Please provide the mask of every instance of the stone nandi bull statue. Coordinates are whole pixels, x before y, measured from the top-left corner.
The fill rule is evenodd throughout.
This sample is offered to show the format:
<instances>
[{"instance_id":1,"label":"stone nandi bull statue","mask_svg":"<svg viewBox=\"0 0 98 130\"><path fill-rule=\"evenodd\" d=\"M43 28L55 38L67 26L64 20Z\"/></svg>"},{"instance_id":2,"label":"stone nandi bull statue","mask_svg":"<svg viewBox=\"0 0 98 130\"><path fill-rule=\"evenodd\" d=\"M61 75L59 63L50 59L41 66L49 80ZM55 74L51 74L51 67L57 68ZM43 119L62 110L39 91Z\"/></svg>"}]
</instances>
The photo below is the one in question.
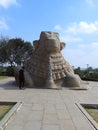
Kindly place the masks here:
<instances>
[{"instance_id":1,"label":"stone nandi bull statue","mask_svg":"<svg viewBox=\"0 0 98 130\"><path fill-rule=\"evenodd\" d=\"M30 87L36 87L53 88L61 88L61 86L74 87L80 88L81 82L82 82L79 76L75 74L72 68L68 62L64 59L61 53L61 50L65 47L65 43L61 42L60 43L59 34L57 33L52 32L48 32L44 31L46 32L41 32L40 37L40 39L33 42L35 50L34 51L30 57L26 60L24 65L25 67L26 72L25 73L25 81L28 85Z\"/></svg>"}]
</instances>

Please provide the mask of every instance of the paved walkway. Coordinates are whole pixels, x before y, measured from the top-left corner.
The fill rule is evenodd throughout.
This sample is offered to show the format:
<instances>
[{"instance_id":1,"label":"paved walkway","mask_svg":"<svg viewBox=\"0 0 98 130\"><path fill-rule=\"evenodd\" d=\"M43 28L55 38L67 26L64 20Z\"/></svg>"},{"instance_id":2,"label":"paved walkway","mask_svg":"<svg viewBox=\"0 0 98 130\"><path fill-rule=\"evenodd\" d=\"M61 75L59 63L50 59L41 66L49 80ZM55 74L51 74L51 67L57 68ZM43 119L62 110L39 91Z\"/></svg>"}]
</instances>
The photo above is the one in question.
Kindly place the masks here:
<instances>
[{"instance_id":1,"label":"paved walkway","mask_svg":"<svg viewBox=\"0 0 98 130\"><path fill-rule=\"evenodd\" d=\"M3 101L13 101L22 102L22 106L21 107L13 117L8 121L8 126L7 124L6 130L94 130L93 128L87 119L82 113L76 105L75 103L89 103L94 104L98 103L98 83L96 82L90 82L90 87L92 87L88 90L70 90L67 88L63 88L62 90L42 89L38 89L32 88L34 89L27 88L24 90L19 90L17 85L15 85L14 80L13 78L11 78L4 80L0 80L0 100Z\"/></svg>"}]
</instances>

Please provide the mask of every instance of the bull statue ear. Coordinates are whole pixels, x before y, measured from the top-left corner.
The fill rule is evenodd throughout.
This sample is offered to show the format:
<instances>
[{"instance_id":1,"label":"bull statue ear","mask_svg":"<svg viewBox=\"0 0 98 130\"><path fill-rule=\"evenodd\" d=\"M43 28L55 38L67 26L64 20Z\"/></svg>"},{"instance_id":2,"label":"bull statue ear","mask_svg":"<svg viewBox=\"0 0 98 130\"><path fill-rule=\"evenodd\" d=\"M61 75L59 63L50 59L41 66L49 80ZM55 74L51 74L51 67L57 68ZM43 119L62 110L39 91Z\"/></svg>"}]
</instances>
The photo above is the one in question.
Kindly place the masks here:
<instances>
[{"instance_id":1,"label":"bull statue ear","mask_svg":"<svg viewBox=\"0 0 98 130\"><path fill-rule=\"evenodd\" d=\"M34 42L33 40L33 43L35 50L38 48L39 44L39 40L35 40Z\"/></svg>"},{"instance_id":2,"label":"bull statue ear","mask_svg":"<svg viewBox=\"0 0 98 130\"><path fill-rule=\"evenodd\" d=\"M62 42L60 42L60 50L64 49L66 45L66 43Z\"/></svg>"}]
</instances>

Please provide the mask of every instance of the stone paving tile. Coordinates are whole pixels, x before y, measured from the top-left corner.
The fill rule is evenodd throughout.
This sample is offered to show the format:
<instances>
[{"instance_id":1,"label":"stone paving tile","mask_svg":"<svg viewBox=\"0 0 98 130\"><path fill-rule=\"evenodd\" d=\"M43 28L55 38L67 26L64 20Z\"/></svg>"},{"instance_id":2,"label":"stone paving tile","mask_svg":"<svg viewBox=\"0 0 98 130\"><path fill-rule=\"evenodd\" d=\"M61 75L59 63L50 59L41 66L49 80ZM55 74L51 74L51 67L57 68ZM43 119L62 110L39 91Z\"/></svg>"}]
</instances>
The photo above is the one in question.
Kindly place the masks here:
<instances>
[{"instance_id":1,"label":"stone paving tile","mask_svg":"<svg viewBox=\"0 0 98 130\"><path fill-rule=\"evenodd\" d=\"M91 82L90 86L94 86L91 89L84 91L69 90L68 88L63 88L62 90L42 89L37 89L33 88L31 89L27 88L24 90L19 90L18 86L14 86L16 85L10 82L15 80L12 79L11 77L10 81L8 80L4 81L0 81L0 100L5 101L20 101L23 103L21 107L16 113L9 121L7 126L5 130L54 130L93 130L93 128L83 114L76 105L75 103L89 103L93 102L94 103L98 103L98 83L93 83Z\"/></svg>"},{"instance_id":2,"label":"stone paving tile","mask_svg":"<svg viewBox=\"0 0 98 130\"><path fill-rule=\"evenodd\" d=\"M59 120L60 128L60 130L79 130L77 129L76 128L72 120L70 119L71 120L67 119L69 120Z\"/></svg>"},{"instance_id":3,"label":"stone paving tile","mask_svg":"<svg viewBox=\"0 0 98 130\"><path fill-rule=\"evenodd\" d=\"M89 126L86 124L87 125L83 124L85 125L80 126L82 125L78 126L76 126L76 130L97 130L93 128L95 127Z\"/></svg>"},{"instance_id":4,"label":"stone paving tile","mask_svg":"<svg viewBox=\"0 0 98 130\"><path fill-rule=\"evenodd\" d=\"M40 111L36 110L38 111L33 111L29 114L31 115L27 115L30 117L28 117L28 121L42 121L43 117L43 111Z\"/></svg>"},{"instance_id":5,"label":"stone paving tile","mask_svg":"<svg viewBox=\"0 0 98 130\"><path fill-rule=\"evenodd\" d=\"M7 130L13 130L11 129L16 130L23 130L24 129L23 126L19 125L10 125L12 126L7 126Z\"/></svg>"},{"instance_id":6,"label":"stone paving tile","mask_svg":"<svg viewBox=\"0 0 98 130\"><path fill-rule=\"evenodd\" d=\"M57 110L58 119L60 120L69 119L70 119L70 117L69 113L65 110Z\"/></svg>"},{"instance_id":7,"label":"stone paving tile","mask_svg":"<svg viewBox=\"0 0 98 130\"><path fill-rule=\"evenodd\" d=\"M59 125L43 125L42 130L60 130L60 129Z\"/></svg>"},{"instance_id":8,"label":"stone paving tile","mask_svg":"<svg viewBox=\"0 0 98 130\"><path fill-rule=\"evenodd\" d=\"M35 111L39 110L43 110L44 108L43 104L40 104L36 103L32 105L32 110L37 110Z\"/></svg>"},{"instance_id":9,"label":"stone paving tile","mask_svg":"<svg viewBox=\"0 0 98 130\"><path fill-rule=\"evenodd\" d=\"M78 130L78 129L81 130L92 130L92 128L88 120L84 117L85 118L81 117L73 117L72 119L74 124L77 129Z\"/></svg>"},{"instance_id":10,"label":"stone paving tile","mask_svg":"<svg viewBox=\"0 0 98 130\"><path fill-rule=\"evenodd\" d=\"M31 121L27 122L24 126L24 130L41 130L42 126L41 121ZM18 130L19 130L19 129L18 128Z\"/></svg>"},{"instance_id":11,"label":"stone paving tile","mask_svg":"<svg viewBox=\"0 0 98 130\"><path fill-rule=\"evenodd\" d=\"M66 105L63 103L59 103L61 104L56 104L56 109L59 110L66 109Z\"/></svg>"},{"instance_id":12,"label":"stone paving tile","mask_svg":"<svg viewBox=\"0 0 98 130\"><path fill-rule=\"evenodd\" d=\"M56 125L58 125L59 121L57 115L55 114L44 114L43 119L43 124Z\"/></svg>"},{"instance_id":13,"label":"stone paving tile","mask_svg":"<svg viewBox=\"0 0 98 130\"><path fill-rule=\"evenodd\" d=\"M44 111L46 115L47 113L50 114L48 113L52 114L56 114L56 109L54 104L45 104L45 110Z\"/></svg>"}]
</instances>

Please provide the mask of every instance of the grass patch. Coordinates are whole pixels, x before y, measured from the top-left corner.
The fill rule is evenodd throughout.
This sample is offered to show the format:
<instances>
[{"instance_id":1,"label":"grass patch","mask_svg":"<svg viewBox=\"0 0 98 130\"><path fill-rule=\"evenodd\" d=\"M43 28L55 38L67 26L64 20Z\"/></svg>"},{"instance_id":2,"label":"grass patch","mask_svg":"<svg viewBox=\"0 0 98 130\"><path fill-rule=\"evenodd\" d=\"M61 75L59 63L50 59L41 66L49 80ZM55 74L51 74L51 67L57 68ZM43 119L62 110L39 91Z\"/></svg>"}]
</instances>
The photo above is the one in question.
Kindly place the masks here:
<instances>
[{"instance_id":1,"label":"grass patch","mask_svg":"<svg viewBox=\"0 0 98 130\"><path fill-rule=\"evenodd\" d=\"M76 104L80 110L85 116L88 120L94 129L95 130L95 129L98 130L98 104L82 104L76 103Z\"/></svg>"},{"instance_id":2,"label":"grass patch","mask_svg":"<svg viewBox=\"0 0 98 130\"><path fill-rule=\"evenodd\" d=\"M86 111L91 115L94 120L98 123L98 109L92 108L85 108Z\"/></svg>"},{"instance_id":3,"label":"grass patch","mask_svg":"<svg viewBox=\"0 0 98 130\"><path fill-rule=\"evenodd\" d=\"M3 104L0 104L0 122L4 116L9 112L14 105L12 104L8 105L10 104L7 105Z\"/></svg>"},{"instance_id":4,"label":"grass patch","mask_svg":"<svg viewBox=\"0 0 98 130\"><path fill-rule=\"evenodd\" d=\"M0 80L8 78L8 76L0 76Z\"/></svg>"}]
</instances>

